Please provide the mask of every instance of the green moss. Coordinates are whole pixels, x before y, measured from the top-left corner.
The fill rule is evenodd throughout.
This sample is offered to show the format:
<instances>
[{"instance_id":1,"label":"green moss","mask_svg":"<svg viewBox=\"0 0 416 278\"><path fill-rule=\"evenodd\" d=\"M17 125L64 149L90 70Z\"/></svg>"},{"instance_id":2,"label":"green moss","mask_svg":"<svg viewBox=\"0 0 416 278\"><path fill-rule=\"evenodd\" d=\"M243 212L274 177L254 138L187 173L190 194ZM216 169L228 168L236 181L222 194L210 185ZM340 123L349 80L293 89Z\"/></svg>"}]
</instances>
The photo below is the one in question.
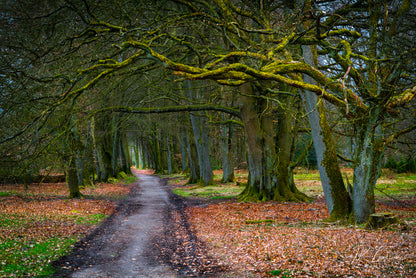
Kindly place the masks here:
<instances>
[{"instance_id":1,"label":"green moss","mask_svg":"<svg viewBox=\"0 0 416 278\"><path fill-rule=\"evenodd\" d=\"M125 179L129 176L123 171L119 172L117 175L117 179L121 180L119 179Z\"/></svg>"},{"instance_id":2,"label":"green moss","mask_svg":"<svg viewBox=\"0 0 416 278\"><path fill-rule=\"evenodd\" d=\"M108 182L112 183L115 184L113 183L118 183L119 181L117 178L111 177L109 179L108 177Z\"/></svg>"},{"instance_id":3,"label":"green moss","mask_svg":"<svg viewBox=\"0 0 416 278\"><path fill-rule=\"evenodd\" d=\"M333 201L333 206L330 218L335 220L336 219L340 219L348 217L348 216L352 210L352 201L346 189L341 173L339 166L334 141L333 143L331 131L326 119L324 104L321 102L319 102L318 107L321 129L322 127L323 138L325 146L325 151L323 155L322 166L324 166L327 175L329 179L329 184L331 188L331 193Z\"/></svg>"},{"instance_id":4,"label":"green moss","mask_svg":"<svg viewBox=\"0 0 416 278\"><path fill-rule=\"evenodd\" d=\"M238 200L241 202L257 202L261 199L260 198L259 192L253 187L249 185L251 184L247 184L244 189L238 197Z\"/></svg>"}]
</instances>

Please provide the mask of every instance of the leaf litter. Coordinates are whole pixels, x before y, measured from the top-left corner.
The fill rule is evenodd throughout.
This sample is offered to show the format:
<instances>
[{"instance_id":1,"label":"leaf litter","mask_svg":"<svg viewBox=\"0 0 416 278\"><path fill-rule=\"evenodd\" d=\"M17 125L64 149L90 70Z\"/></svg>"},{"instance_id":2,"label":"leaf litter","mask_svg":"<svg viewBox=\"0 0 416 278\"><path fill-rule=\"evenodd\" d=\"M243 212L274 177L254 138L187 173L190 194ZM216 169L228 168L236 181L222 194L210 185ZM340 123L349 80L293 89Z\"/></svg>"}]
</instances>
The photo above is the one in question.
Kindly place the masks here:
<instances>
[{"instance_id":1,"label":"leaf litter","mask_svg":"<svg viewBox=\"0 0 416 278\"><path fill-rule=\"evenodd\" d=\"M249 203L227 202L187 208L186 212L199 239L207 243L209 255L223 263L233 277L271 277L277 274L292 275L287 277L416 277L416 230L414 225L400 226L396 228L375 230L367 230L358 226L346 226L322 222L329 216L323 198L319 198L312 203ZM414 207L404 209L415 215L416 211ZM386 209L380 205L377 209Z\"/></svg>"}]
</instances>

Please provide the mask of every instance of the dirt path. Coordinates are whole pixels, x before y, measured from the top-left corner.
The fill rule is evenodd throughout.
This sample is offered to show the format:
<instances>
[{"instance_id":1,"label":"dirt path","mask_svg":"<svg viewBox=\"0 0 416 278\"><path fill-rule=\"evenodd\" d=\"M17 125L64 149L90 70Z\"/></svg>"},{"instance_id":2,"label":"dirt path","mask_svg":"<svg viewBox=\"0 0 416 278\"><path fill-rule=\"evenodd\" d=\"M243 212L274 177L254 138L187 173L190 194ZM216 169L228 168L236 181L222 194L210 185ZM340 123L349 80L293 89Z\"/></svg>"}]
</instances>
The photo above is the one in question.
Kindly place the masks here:
<instances>
[{"instance_id":1,"label":"dirt path","mask_svg":"<svg viewBox=\"0 0 416 278\"><path fill-rule=\"evenodd\" d=\"M179 277L178 273L168 267L155 260L155 254L153 240L159 234L163 234L166 211L169 207L169 200L167 192L162 187L162 183L159 177L139 173L135 171L138 181L133 185L130 197L119 205L115 214L108 218L98 229L76 245L72 254L62 258L54 264L62 270L60 277L71 277L76 278L89 277Z\"/></svg>"}]
</instances>

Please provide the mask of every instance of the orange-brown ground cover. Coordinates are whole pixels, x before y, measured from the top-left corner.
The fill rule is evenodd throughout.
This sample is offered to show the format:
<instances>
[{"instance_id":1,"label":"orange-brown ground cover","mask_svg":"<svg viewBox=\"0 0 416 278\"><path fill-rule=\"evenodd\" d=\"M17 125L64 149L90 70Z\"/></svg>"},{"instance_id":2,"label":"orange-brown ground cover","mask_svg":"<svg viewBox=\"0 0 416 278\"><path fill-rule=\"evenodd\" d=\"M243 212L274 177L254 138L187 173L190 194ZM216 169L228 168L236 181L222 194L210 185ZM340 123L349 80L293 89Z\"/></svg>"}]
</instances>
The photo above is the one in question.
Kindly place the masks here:
<instances>
[{"instance_id":1,"label":"orange-brown ground cover","mask_svg":"<svg viewBox=\"0 0 416 278\"><path fill-rule=\"evenodd\" d=\"M386 202L377 202L377 211L393 211L405 224L378 230L367 230L363 226L352 224L328 223L324 221L329 215L320 188L320 181L298 180L297 184L315 198L313 203L279 203L275 202L259 203L240 203L236 201L212 202L205 205L187 208L187 215L198 238L206 243L209 254L215 261L219 261L230 272L223 277L386 277L416 277L416 227L414 221L416 217L416 200L408 200L401 205L394 206ZM184 187L179 183L176 187ZM410 217L413 221L407 222Z\"/></svg>"},{"instance_id":2,"label":"orange-brown ground cover","mask_svg":"<svg viewBox=\"0 0 416 278\"><path fill-rule=\"evenodd\" d=\"M414 227L407 231L395 230L381 230L371 231L358 227L352 227L326 224L318 221L325 219L328 215L324 204L322 200L309 204L283 203L238 203L232 202L217 204L212 204L205 207L190 207L187 211L188 215L199 238L208 244L210 255L220 260L237 277L264 277L269 275L273 270L277 273L290 273L294 277L342 276L347 277L413 277L416 273L416 260L415 256L416 244L416 231Z\"/></svg>"},{"instance_id":3,"label":"orange-brown ground cover","mask_svg":"<svg viewBox=\"0 0 416 278\"><path fill-rule=\"evenodd\" d=\"M68 193L68 189L63 182L50 184L31 184L26 188L22 185L0 185L0 191L5 192L10 192L10 195L0 197L0 214L7 218L5 225L0 225L0 239L13 239L17 238L32 239L48 238L58 236L69 237L73 235L81 236L86 234L96 227L91 224L92 215L96 215L100 216L110 215L114 210L115 203L107 199L101 197L105 195L107 198L112 196L117 197L127 194L130 189L120 184L97 184L96 186L87 188L81 191L85 197L84 199L67 199ZM13 222L23 223L23 225L14 225Z\"/></svg>"}]
</instances>

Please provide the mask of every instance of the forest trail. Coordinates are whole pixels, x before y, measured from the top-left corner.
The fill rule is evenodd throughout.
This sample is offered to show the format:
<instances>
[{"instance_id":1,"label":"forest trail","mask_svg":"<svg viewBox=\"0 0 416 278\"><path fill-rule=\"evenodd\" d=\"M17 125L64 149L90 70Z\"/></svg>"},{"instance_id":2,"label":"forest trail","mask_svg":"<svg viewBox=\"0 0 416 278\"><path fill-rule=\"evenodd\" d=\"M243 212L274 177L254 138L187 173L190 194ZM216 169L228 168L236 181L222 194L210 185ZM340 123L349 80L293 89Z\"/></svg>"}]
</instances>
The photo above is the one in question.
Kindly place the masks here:
<instances>
[{"instance_id":1,"label":"forest trail","mask_svg":"<svg viewBox=\"0 0 416 278\"><path fill-rule=\"evenodd\" d=\"M179 277L177 273L172 270L167 266L157 262L154 258L152 239L163 231L164 225L164 216L169 204L168 193L163 189L160 177L140 173L140 171L133 169L134 173L138 178L128 199L119 204L116 212L92 234L75 246L74 252L60 260L61 268L65 269L65 264L78 269L69 273L63 273L63 277L83 278L89 277Z\"/></svg>"}]
</instances>

